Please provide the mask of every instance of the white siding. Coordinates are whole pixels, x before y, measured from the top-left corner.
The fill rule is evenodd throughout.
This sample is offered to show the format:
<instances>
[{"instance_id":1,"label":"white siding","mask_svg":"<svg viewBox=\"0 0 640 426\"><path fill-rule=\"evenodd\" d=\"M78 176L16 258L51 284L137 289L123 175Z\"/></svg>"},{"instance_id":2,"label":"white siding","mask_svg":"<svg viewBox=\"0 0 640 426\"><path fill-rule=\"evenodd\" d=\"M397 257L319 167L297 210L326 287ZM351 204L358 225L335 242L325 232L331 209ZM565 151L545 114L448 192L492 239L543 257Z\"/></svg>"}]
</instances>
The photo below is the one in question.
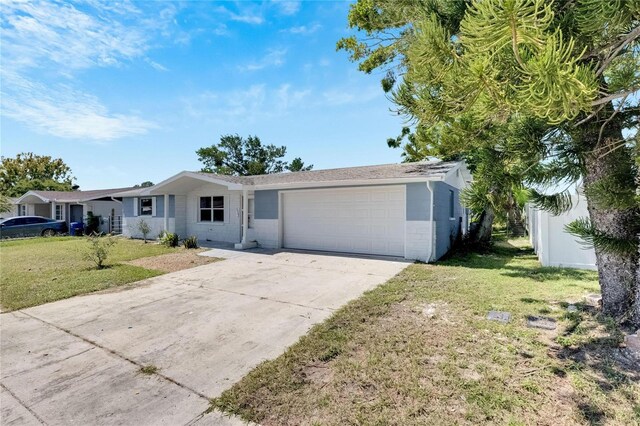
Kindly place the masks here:
<instances>
[{"instance_id":1,"label":"white siding","mask_svg":"<svg viewBox=\"0 0 640 426\"><path fill-rule=\"evenodd\" d=\"M223 186L212 184L208 184L200 187L196 190L189 193L186 198L186 228L188 235L194 235L201 239L205 240L238 243L241 241L241 191L229 191ZM199 208L199 196L224 196L224 223L208 222L198 222Z\"/></svg>"}]
</instances>

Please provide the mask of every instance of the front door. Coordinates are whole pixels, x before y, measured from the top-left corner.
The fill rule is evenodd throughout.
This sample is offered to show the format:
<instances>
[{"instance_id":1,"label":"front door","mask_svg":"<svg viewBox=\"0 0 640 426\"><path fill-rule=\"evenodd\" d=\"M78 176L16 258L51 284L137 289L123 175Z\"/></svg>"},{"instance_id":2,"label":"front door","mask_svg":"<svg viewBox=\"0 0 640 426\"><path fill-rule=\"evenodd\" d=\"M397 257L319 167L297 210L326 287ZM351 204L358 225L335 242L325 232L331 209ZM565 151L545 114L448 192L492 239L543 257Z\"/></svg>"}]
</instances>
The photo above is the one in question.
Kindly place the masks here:
<instances>
[{"instance_id":1,"label":"front door","mask_svg":"<svg viewBox=\"0 0 640 426\"><path fill-rule=\"evenodd\" d=\"M83 220L83 206L81 205L71 205L70 208L70 222L82 222Z\"/></svg>"}]
</instances>

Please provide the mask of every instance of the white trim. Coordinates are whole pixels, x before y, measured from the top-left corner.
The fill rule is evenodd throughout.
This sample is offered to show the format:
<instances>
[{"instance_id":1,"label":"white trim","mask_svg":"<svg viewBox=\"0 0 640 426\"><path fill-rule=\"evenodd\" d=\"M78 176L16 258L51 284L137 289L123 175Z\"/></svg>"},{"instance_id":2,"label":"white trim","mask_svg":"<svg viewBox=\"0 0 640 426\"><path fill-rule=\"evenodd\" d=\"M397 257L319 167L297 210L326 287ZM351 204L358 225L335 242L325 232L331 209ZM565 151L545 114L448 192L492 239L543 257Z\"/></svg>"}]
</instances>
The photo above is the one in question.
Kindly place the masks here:
<instances>
[{"instance_id":1,"label":"white trim","mask_svg":"<svg viewBox=\"0 0 640 426\"><path fill-rule=\"evenodd\" d=\"M164 194L164 199L163 197L164 203L164 215L163 226L165 231L168 232L169 224L169 194Z\"/></svg>"},{"instance_id":2,"label":"white trim","mask_svg":"<svg viewBox=\"0 0 640 426\"><path fill-rule=\"evenodd\" d=\"M133 200L133 205L134 203L133 210L133 216L135 217L139 216L139 199L138 197L134 197Z\"/></svg>"},{"instance_id":3,"label":"white trim","mask_svg":"<svg viewBox=\"0 0 640 426\"><path fill-rule=\"evenodd\" d=\"M193 172L183 171L151 187L141 190L138 195L142 196L145 195L151 195L158 194L158 191L164 186L184 177L200 180L208 183L212 183L223 186L230 190L239 190L243 189L243 185L241 184L229 182L223 180Z\"/></svg>"},{"instance_id":4,"label":"white trim","mask_svg":"<svg viewBox=\"0 0 640 426\"><path fill-rule=\"evenodd\" d=\"M430 214L429 219L431 223L431 241L428 242L430 247L427 258L426 262L431 262L435 256L436 250L436 222L433 216L434 214L434 188L427 180L426 184L429 191L431 200L430 201Z\"/></svg>"},{"instance_id":5,"label":"white trim","mask_svg":"<svg viewBox=\"0 0 640 426\"><path fill-rule=\"evenodd\" d=\"M408 241L407 234L407 185L404 185L404 205L405 203L404 210L404 231L403 229L404 237L404 247L403 258L407 259L407 239Z\"/></svg>"},{"instance_id":6,"label":"white trim","mask_svg":"<svg viewBox=\"0 0 640 426\"><path fill-rule=\"evenodd\" d=\"M53 219L56 220L66 220L65 214L66 212L66 205L63 203L52 203L54 212L54 216ZM60 208L60 218L58 218L57 211L58 208Z\"/></svg>"},{"instance_id":7,"label":"white trim","mask_svg":"<svg viewBox=\"0 0 640 426\"><path fill-rule=\"evenodd\" d=\"M44 202L44 203L48 203L52 201L46 198L45 198L31 190L29 191L28 191L20 197L15 201L14 200L14 204L20 204L25 197L30 196L34 196L38 198Z\"/></svg>"},{"instance_id":8,"label":"white trim","mask_svg":"<svg viewBox=\"0 0 640 426\"><path fill-rule=\"evenodd\" d=\"M196 197L197 202L195 223L204 224L223 225L229 222L227 215L227 206L229 201L227 196L223 195L200 195ZM200 208L200 198L211 198L211 208ZM201 221L201 210L211 210L211 221ZM223 208L216 207L218 208L213 208L213 197L219 197L223 198ZM223 221L214 221L214 211L221 210L223 211Z\"/></svg>"},{"instance_id":9,"label":"white trim","mask_svg":"<svg viewBox=\"0 0 640 426\"><path fill-rule=\"evenodd\" d=\"M151 197L152 207L151 205L152 209L151 216L153 217L157 217L157 210L156 201L156 197Z\"/></svg>"},{"instance_id":10,"label":"white trim","mask_svg":"<svg viewBox=\"0 0 640 426\"><path fill-rule=\"evenodd\" d=\"M242 232L241 243L246 245L247 239L247 235L249 227L248 226L248 215L249 203L248 190L244 188L242 196Z\"/></svg>"},{"instance_id":11,"label":"white trim","mask_svg":"<svg viewBox=\"0 0 640 426\"><path fill-rule=\"evenodd\" d=\"M244 186L248 189L258 190L279 189L283 190L296 189L300 190L317 188L324 189L329 189L345 187L368 186L403 185L401 184L432 181L444 181L444 175L437 175L435 176L420 176L413 178L394 178L384 179L352 180L313 182L278 184L271 184Z\"/></svg>"}]
</instances>

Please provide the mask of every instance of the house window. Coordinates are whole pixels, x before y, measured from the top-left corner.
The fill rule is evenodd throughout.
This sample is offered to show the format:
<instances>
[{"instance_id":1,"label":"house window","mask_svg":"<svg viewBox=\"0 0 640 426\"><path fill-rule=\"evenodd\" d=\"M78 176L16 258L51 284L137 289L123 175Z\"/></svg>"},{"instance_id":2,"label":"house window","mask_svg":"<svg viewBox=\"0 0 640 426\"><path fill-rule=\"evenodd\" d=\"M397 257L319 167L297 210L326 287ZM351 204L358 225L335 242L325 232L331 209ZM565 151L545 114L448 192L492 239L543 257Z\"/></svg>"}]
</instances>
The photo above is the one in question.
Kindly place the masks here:
<instances>
[{"instance_id":1,"label":"house window","mask_svg":"<svg viewBox=\"0 0 640 426\"><path fill-rule=\"evenodd\" d=\"M139 205L139 215L142 216L152 216L153 210L153 199L151 198L140 198Z\"/></svg>"},{"instance_id":2,"label":"house window","mask_svg":"<svg viewBox=\"0 0 640 426\"><path fill-rule=\"evenodd\" d=\"M453 190L449 190L449 217L452 219L456 218L455 217L455 195Z\"/></svg>"},{"instance_id":3,"label":"house window","mask_svg":"<svg viewBox=\"0 0 640 426\"><path fill-rule=\"evenodd\" d=\"M20 205L19 212L18 216L26 216L27 214L27 206L25 205Z\"/></svg>"},{"instance_id":4,"label":"house window","mask_svg":"<svg viewBox=\"0 0 640 426\"><path fill-rule=\"evenodd\" d=\"M63 215L64 210L63 207L65 206L58 204L56 204L55 207L55 220L63 220L64 218L64 213Z\"/></svg>"},{"instance_id":5,"label":"house window","mask_svg":"<svg viewBox=\"0 0 640 426\"><path fill-rule=\"evenodd\" d=\"M199 212L199 222L224 222L224 196L211 196L209 197L200 197Z\"/></svg>"}]
</instances>

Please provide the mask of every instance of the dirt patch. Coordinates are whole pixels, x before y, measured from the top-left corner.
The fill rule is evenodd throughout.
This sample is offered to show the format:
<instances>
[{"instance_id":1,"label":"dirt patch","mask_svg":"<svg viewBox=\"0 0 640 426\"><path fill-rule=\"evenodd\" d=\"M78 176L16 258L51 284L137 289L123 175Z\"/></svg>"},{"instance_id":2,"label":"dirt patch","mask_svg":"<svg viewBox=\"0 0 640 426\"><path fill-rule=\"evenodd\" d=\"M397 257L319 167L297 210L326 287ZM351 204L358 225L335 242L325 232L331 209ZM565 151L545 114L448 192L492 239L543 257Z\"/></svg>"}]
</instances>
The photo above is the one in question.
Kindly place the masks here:
<instances>
[{"instance_id":1,"label":"dirt patch","mask_svg":"<svg viewBox=\"0 0 640 426\"><path fill-rule=\"evenodd\" d=\"M166 254L132 260L124 263L131 265L164 272L173 272L207 264L221 260L220 259L197 255L201 251L187 250Z\"/></svg>"},{"instance_id":2,"label":"dirt patch","mask_svg":"<svg viewBox=\"0 0 640 426\"><path fill-rule=\"evenodd\" d=\"M303 367L299 373L300 377L304 380L306 380L322 387L333 379L333 371L327 363L317 363Z\"/></svg>"}]
</instances>

